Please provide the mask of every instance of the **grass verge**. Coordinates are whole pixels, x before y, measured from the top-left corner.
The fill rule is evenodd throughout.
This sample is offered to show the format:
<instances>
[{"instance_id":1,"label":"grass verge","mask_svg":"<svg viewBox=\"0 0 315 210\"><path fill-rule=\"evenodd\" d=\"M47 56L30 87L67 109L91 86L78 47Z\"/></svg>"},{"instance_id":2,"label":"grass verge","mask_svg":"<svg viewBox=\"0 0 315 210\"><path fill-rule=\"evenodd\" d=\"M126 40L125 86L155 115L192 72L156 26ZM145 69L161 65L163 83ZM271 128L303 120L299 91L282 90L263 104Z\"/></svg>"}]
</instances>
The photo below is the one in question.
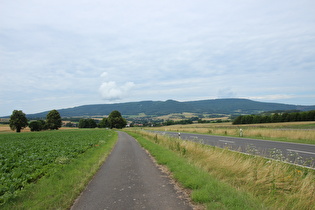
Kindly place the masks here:
<instances>
[{"instance_id":1,"label":"grass verge","mask_svg":"<svg viewBox=\"0 0 315 210\"><path fill-rule=\"evenodd\" d=\"M142 131L133 131L138 133L134 135L139 141L146 148L157 158L159 163L164 164L174 173L174 177L182 183L184 187L193 189L192 197L195 202L205 203L209 209L215 208L230 209L229 204L235 202L229 199L237 194L239 201L242 200L242 203L249 203L249 206L242 208L245 209L259 208L276 209L315 209L315 170L292 165L255 156L247 155L211 146L203 145L193 142L158 135ZM176 153L169 157L165 162L163 158L168 155L162 153L163 149L171 153ZM258 200L256 206L252 206L252 194ZM175 171L178 171L184 175L177 175ZM175 159L181 159L181 162L174 162ZM211 180L216 180L213 185ZM186 168L181 164L188 165ZM196 174L192 171L197 170ZM185 168L181 170L181 166ZM219 189L215 189L218 185Z\"/></svg>"},{"instance_id":2,"label":"grass verge","mask_svg":"<svg viewBox=\"0 0 315 210\"><path fill-rule=\"evenodd\" d=\"M172 173L173 177L184 187L192 190L192 200L197 203L205 205L209 209L264 209L262 203L251 195L241 190L238 190L227 184L218 180L205 171L194 165L189 163L185 157L175 153L171 150L151 141L139 134L132 132L127 132L131 135L136 138L141 145L150 152L151 155L154 156L158 163L167 166Z\"/></svg>"},{"instance_id":3,"label":"grass verge","mask_svg":"<svg viewBox=\"0 0 315 210\"><path fill-rule=\"evenodd\" d=\"M90 180L97 171L102 163L104 162L114 146L117 140L117 133L113 131L106 131L107 137L96 146L88 150L77 158L73 160L69 163L61 167L57 168L52 172L38 180L37 182L26 186L14 199L12 199L0 206L1 209L69 209L75 200L80 194Z\"/></svg>"},{"instance_id":4,"label":"grass verge","mask_svg":"<svg viewBox=\"0 0 315 210\"><path fill-rule=\"evenodd\" d=\"M240 125L233 125L230 123L219 123L197 124L180 125L176 125L161 127L150 127L149 130L171 131L178 132L195 133L212 135L227 136L239 137L240 133L240 128L242 128L244 138L251 138L268 140L289 142L309 144L315 144L315 122L292 122L290 123L270 123L262 124Z\"/></svg>"}]
</instances>

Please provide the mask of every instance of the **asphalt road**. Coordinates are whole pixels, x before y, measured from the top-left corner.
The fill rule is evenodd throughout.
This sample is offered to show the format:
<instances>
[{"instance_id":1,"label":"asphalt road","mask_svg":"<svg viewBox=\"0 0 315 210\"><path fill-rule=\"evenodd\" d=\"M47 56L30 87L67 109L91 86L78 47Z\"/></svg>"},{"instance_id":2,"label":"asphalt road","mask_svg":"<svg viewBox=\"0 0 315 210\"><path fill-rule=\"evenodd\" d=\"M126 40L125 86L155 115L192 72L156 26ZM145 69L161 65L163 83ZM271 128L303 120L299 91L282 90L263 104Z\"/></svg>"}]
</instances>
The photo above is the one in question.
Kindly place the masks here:
<instances>
[{"instance_id":1,"label":"asphalt road","mask_svg":"<svg viewBox=\"0 0 315 210\"><path fill-rule=\"evenodd\" d=\"M315 169L315 145L284 142L280 142L267 140L262 140L232 137L207 135L197 134L181 133L171 132L153 131L161 134L168 135L175 137L179 137L184 140L189 140L194 141L205 144L238 151L249 154L258 155L270 158L288 162L295 164L307 166Z\"/></svg>"},{"instance_id":2,"label":"asphalt road","mask_svg":"<svg viewBox=\"0 0 315 210\"><path fill-rule=\"evenodd\" d=\"M123 132L119 132L119 138L117 143L112 152L93 179L72 207L71 210L96 210L113 209L117 210L134 209L161 209L165 210L170 209L174 210L178 209L183 210L188 209L192 209L188 201L183 198L183 194L176 191L168 176L160 170L145 151L141 147L135 139Z\"/></svg>"}]
</instances>

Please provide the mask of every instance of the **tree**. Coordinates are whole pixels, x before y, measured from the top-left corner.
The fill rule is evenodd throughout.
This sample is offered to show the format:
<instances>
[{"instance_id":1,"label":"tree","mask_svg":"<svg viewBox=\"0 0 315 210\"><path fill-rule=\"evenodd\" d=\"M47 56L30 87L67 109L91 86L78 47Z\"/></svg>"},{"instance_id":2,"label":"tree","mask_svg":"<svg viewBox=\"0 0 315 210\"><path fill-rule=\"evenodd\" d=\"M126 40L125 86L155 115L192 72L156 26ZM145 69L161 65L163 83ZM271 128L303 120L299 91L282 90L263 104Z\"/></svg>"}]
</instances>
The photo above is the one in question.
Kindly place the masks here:
<instances>
[{"instance_id":1,"label":"tree","mask_svg":"<svg viewBox=\"0 0 315 210\"><path fill-rule=\"evenodd\" d=\"M281 122L289 122L290 121L290 117L289 113L286 112L282 114L281 117Z\"/></svg>"},{"instance_id":2,"label":"tree","mask_svg":"<svg viewBox=\"0 0 315 210\"><path fill-rule=\"evenodd\" d=\"M124 128L127 124L127 120L122 117L120 112L116 110L115 110L113 111L112 111L108 117L108 121L110 126L110 128L115 128L120 129Z\"/></svg>"},{"instance_id":3,"label":"tree","mask_svg":"<svg viewBox=\"0 0 315 210\"><path fill-rule=\"evenodd\" d=\"M33 121L29 123L29 127L31 131L41 131L41 126L39 122L37 121Z\"/></svg>"},{"instance_id":4,"label":"tree","mask_svg":"<svg viewBox=\"0 0 315 210\"><path fill-rule=\"evenodd\" d=\"M96 128L97 126L97 124L94 119L88 119L88 122L89 128Z\"/></svg>"},{"instance_id":5,"label":"tree","mask_svg":"<svg viewBox=\"0 0 315 210\"><path fill-rule=\"evenodd\" d=\"M47 125L45 121L43 120L35 120L37 121L33 121L29 123L29 126L31 131L38 131L45 130L47 129Z\"/></svg>"},{"instance_id":6,"label":"tree","mask_svg":"<svg viewBox=\"0 0 315 210\"><path fill-rule=\"evenodd\" d=\"M25 114L20 110L14 110L10 118L10 127L13 131L14 130L19 133L21 130L22 129L28 126L28 121Z\"/></svg>"},{"instance_id":7,"label":"tree","mask_svg":"<svg viewBox=\"0 0 315 210\"><path fill-rule=\"evenodd\" d=\"M79 124L79 126L77 127L82 128L93 128L97 127L97 125L94 119L80 119Z\"/></svg>"},{"instance_id":8,"label":"tree","mask_svg":"<svg viewBox=\"0 0 315 210\"><path fill-rule=\"evenodd\" d=\"M110 127L110 125L108 119L104 117L98 125L99 128L106 128Z\"/></svg>"},{"instance_id":9,"label":"tree","mask_svg":"<svg viewBox=\"0 0 315 210\"><path fill-rule=\"evenodd\" d=\"M242 120L242 116L239 116L235 118L232 123L234 125L241 124Z\"/></svg>"},{"instance_id":10,"label":"tree","mask_svg":"<svg viewBox=\"0 0 315 210\"><path fill-rule=\"evenodd\" d=\"M61 117L58 111L57 110L53 110L49 112L46 117L47 128L51 130L57 130L61 127L62 123Z\"/></svg>"},{"instance_id":11,"label":"tree","mask_svg":"<svg viewBox=\"0 0 315 210\"><path fill-rule=\"evenodd\" d=\"M70 121L71 122L67 122L65 125L65 127L75 127L77 125L75 124Z\"/></svg>"}]
</instances>

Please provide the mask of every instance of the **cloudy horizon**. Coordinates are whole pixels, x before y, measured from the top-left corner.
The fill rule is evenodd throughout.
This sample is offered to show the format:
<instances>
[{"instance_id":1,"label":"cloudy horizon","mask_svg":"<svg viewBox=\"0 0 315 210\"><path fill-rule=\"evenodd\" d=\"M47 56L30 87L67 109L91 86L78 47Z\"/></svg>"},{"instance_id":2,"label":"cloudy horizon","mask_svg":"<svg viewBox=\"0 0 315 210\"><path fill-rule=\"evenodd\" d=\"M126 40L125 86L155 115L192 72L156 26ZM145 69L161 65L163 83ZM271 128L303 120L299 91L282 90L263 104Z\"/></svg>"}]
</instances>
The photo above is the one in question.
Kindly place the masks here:
<instances>
[{"instance_id":1,"label":"cloudy horizon","mask_svg":"<svg viewBox=\"0 0 315 210\"><path fill-rule=\"evenodd\" d=\"M192 1L185 0L155 1L136 0L131 2L121 1L79 0L75 1L3 0L0 9L0 81L1 85L0 96L0 116L10 115L15 108L28 114L57 109L93 104L129 102L151 100L168 100L187 101L224 98L245 98L258 101L302 105L315 105L315 2L311 0L292 1L250 0L233 1L229 0L217 1L200 0Z\"/></svg>"}]
</instances>

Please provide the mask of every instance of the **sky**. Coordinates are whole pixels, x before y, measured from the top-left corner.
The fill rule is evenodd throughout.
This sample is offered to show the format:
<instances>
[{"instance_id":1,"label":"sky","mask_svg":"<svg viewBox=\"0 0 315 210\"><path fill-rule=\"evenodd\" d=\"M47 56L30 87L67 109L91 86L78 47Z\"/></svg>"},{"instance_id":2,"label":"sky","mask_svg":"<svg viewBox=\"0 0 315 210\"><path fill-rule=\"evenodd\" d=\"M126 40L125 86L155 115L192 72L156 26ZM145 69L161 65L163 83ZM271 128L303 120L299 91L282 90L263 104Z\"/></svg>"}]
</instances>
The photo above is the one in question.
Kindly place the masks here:
<instances>
[{"instance_id":1,"label":"sky","mask_svg":"<svg viewBox=\"0 0 315 210\"><path fill-rule=\"evenodd\" d=\"M32 0L0 0L0 116L10 115L13 110L21 110L27 114L91 104L104 104L150 100L163 101L170 99L181 101L188 101L225 98L244 98L259 101L303 105L315 105L315 0L309 0L219 0L86 0L56 0L52 1Z\"/></svg>"}]
</instances>

